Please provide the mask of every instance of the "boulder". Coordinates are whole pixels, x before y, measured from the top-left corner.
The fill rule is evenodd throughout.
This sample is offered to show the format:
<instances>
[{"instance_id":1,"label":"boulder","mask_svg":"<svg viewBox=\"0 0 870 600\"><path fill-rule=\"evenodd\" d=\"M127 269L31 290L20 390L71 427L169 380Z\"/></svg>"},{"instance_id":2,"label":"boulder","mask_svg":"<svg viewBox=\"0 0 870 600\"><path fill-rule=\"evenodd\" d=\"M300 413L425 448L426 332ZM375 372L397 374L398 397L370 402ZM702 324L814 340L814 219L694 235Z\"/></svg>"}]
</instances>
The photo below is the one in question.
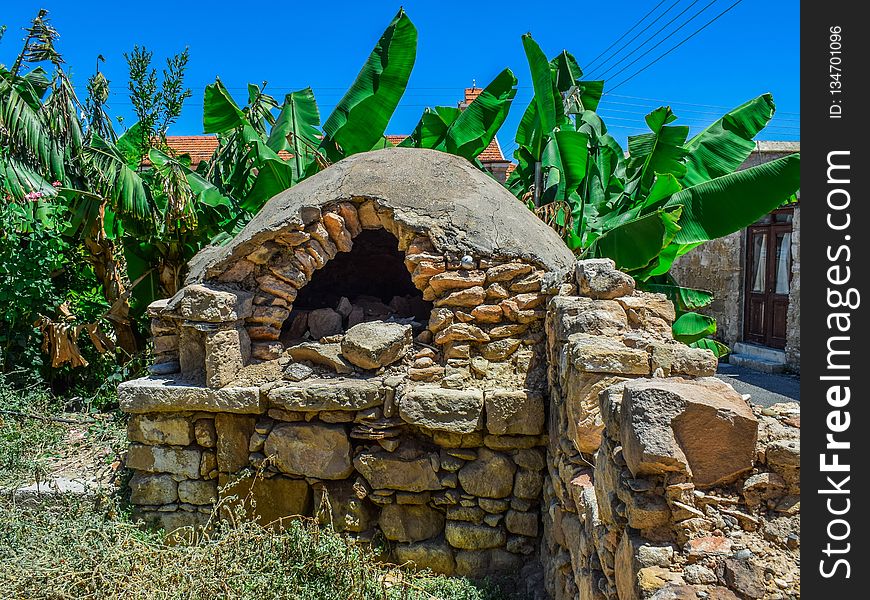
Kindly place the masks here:
<instances>
[{"instance_id":1,"label":"boulder","mask_svg":"<svg viewBox=\"0 0 870 600\"><path fill-rule=\"evenodd\" d=\"M744 399L731 386L713 378L690 380L674 378L634 380L625 384L620 417L621 442L627 466L634 476L653 475L675 472L690 475L698 488L705 488L730 482L753 467L758 426L756 418Z\"/></svg>"},{"instance_id":2,"label":"boulder","mask_svg":"<svg viewBox=\"0 0 870 600\"><path fill-rule=\"evenodd\" d=\"M275 456L275 464L279 470L286 473L329 480L342 479L350 475L353 470L350 457L351 446L343 426L312 423L302 423L294 422L277 424L266 439L264 453L268 456Z\"/></svg>"},{"instance_id":3,"label":"boulder","mask_svg":"<svg viewBox=\"0 0 870 600\"><path fill-rule=\"evenodd\" d=\"M341 343L341 353L347 360L355 365L365 369L377 369L391 364L403 358L410 349L413 341L412 326L380 321L370 321L353 326L348 330Z\"/></svg>"},{"instance_id":4,"label":"boulder","mask_svg":"<svg viewBox=\"0 0 870 600\"><path fill-rule=\"evenodd\" d=\"M415 542L425 540L437 536L442 530L444 526L444 514L426 505L411 505L389 504L382 509L378 523L385 536L388 540L400 542Z\"/></svg>"},{"instance_id":5,"label":"boulder","mask_svg":"<svg viewBox=\"0 0 870 600\"><path fill-rule=\"evenodd\" d=\"M596 300L584 297L564 296L557 296L552 299L550 306L553 322L553 332L557 341L564 342L573 334L578 333L606 336L617 336L628 330L627 315L618 302L611 300Z\"/></svg>"},{"instance_id":6,"label":"boulder","mask_svg":"<svg viewBox=\"0 0 870 600\"><path fill-rule=\"evenodd\" d=\"M311 335L316 341L324 337L343 333L342 318L341 314L330 308L322 308L313 310L308 314L308 328Z\"/></svg>"},{"instance_id":7,"label":"boulder","mask_svg":"<svg viewBox=\"0 0 870 600\"><path fill-rule=\"evenodd\" d=\"M510 495L513 489L514 477L516 466L508 456L491 450L487 448L480 448L476 459L467 463L459 470L458 475L460 483L466 492L475 496L491 498L504 498Z\"/></svg>"},{"instance_id":8,"label":"boulder","mask_svg":"<svg viewBox=\"0 0 870 600\"><path fill-rule=\"evenodd\" d=\"M480 429L484 403L484 395L481 390L469 389L454 390L432 386L419 386L408 389L398 400L399 416L408 423L428 429L458 433L470 433Z\"/></svg>"},{"instance_id":9,"label":"boulder","mask_svg":"<svg viewBox=\"0 0 870 600\"><path fill-rule=\"evenodd\" d=\"M629 375L650 375L649 354L644 350L628 347L621 341L612 337L596 336L579 333L569 336L567 350L570 354L569 360L573 367L583 372Z\"/></svg>"}]
</instances>

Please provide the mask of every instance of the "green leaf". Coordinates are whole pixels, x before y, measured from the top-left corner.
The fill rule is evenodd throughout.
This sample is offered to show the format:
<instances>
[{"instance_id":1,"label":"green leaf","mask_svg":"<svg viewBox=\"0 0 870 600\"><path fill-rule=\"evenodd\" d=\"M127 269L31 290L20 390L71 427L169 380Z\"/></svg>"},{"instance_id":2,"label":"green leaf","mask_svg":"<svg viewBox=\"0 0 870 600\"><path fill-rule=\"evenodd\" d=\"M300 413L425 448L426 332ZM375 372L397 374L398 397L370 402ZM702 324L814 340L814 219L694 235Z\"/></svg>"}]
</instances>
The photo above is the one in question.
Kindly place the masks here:
<instances>
[{"instance_id":1,"label":"green leaf","mask_svg":"<svg viewBox=\"0 0 870 600\"><path fill-rule=\"evenodd\" d=\"M669 126L676 118L669 107L661 107L646 115L646 121L653 133L629 137L629 159L626 171L627 182L625 188L627 193L636 201L642 200L648 195L656 174L673 174L678 180L686 174L685 160L686 152L683 146L687 137L689 128L685 126Z\"/></svg>"},{"instance_id":2,"label":"green leaf","mask_svg":"<svg viewBox=\"0 0 870 600\"><path fill-rule=\"evenodd\" d=\"M143 136L143 127L138 120L120 136L114 144L118 151L123 157L126 163L131 169L137 169L142 163L143 158L148 154L149 148L146 140Z\"/></svg>"},{"instance_id":3,"label":"green leaf","mask_svg":"<svg viewBox=\"0 0 870 600\"><path fill-rule=\"evenodd\" d=\"M398 144L399 147L409 147L435 149L442 147L450 127L463 112L458 108L454 107L437 106L433 109L427 107L421 116L420 120L411 135Z\"/></svg>"},{"instance_id":4,"label":"green leaf","mask_svg":"<svg viewBox=\"0 0 870 600\"><path fill-rule=\"evenodd\" d=\"M223 133L233 130L246 122L245 115L232 98L220 79L216 78L215 84L207 85L204 92L203 129L204 133Z\"/></svg>"},{"instance_id":5,"label":"green leaf","mask_svg":"<svg viewBox=\"0 0 870 600\"><path fill-rule=\"evenodd\" d=\"M695 312L687 312L680 316L673 324L672 329L674 338L686 344L690 344L702 338L715 334L717 329L715 319L709 316L700 314Z\"/></svg>"},{"instance_id":6,"label":"green leaf","mask_svg":"<svg viewBox=\"0 0 870 600\"><path fill-rule=\"evenodd\" d=\"M252 188L240 204L243 209L255 214L269 199L292 186L294 176L291 166L282 160L268 159L260 163L256 179Z\"/></svg>"},{"instance_id":7,"label":"green leaf","mask_svg":"<svg viewBox=\"0 0 870 600\"><path fill-rule=\"evenodd\" d=\"M666 206L684 206L684 211L680 223L681 229L674 241L679 244L692 244L722 237L746 227L776 208L798 189L800 181L800 155L796 153L779 159L717 178L682 190L671 197Z\"/></svg>"},{"instance_id":8,"label":"green leaf","mask_svg":"<svg viewBox=\"0 0 870 600\"><path fill-rule=\"evenodd\" d=\"M685 146L687 151L687 171L681 182L686 187L698 184L733 172L741 166L755 148L754 138L771 120L776 109L771 94L764 94L732 110L690 140Z\"/></svg>"},{"instance_id":9,"label":"green leaf","mask_svg":"<svg viewBox=\"0 0 870 600\"><path fill-rule=\"evenodd\" d=\"M489 145L506 118L513 98L516 93L517 80L510 69L505 69L493 80L469 106L464 109L448 128L445 138L446 151L464 157L470 160L474 159Z\"/></svg>"},{"instance_id":10,"label":"green leaf","mask_svg":"<svg viewBox=\"0 0 870 600\"><path fill-rule=\"evenodd\" d=\"M705 290L689 288L676 285L645 283L640 286L644 291L648 291L654 293L661 293L667 296L679 312L687 312L697 310L703 308L708 305L713 301L714 297L712 292Z\"/></svg>"},{"instance_id":11,"label":"green leaf","mask_svg":"<svg viewBox=\"0 0 870 600\"><path fill-rule=\"evenodd\" d=\"M332 159L370 150L383 134L406 88L416 58L417 30L401 8L376 45L353 84L340 101L324 125L323 146Z\"/></svg>"},{"instance_id":12,"label":"green leaf","mask_svg":"<svg viewBox=\"0 0 870 600\"><path fill-rule=\"evenodd\" d=\"M0 190L8 192L19 202L28 202L27 194L35 192L47 198L57 195L57 190L38 173L14 156L0 153Z\"/></svg>"},{"instance_id":13,"label":"green leaf","mask_svg":"<svg viewBox=\"0 0 870 600\"><path fill-rule=\"evenodd\" d=\"M731 353L731 349L727 346L716 340L708 338L701 338L689 344L691 347L711 350L718 359L721 359Z\"/></svg>"},{"instance_id":14,"label":"green leaf","mask_svg":"<svg viewBox=\"0 0 870 600\"><path fill-rule=\"evenodd\" d=\"M644 268L668 245L679 230L678 222L681 210L659 210L653 213L622 224L609 230L595 241L597 254L614 260L618 268L629 271Z\"/></svg>"},{"instance_id":15,"label":"green leaf","mask_svg":"<svg viewBox=\"0 0 870 600\"><path fill-rule=\"evenodd\" d=\"M145 185L139 173L128 166L126 159L114 145L93 134L90 145L83 148L81 156L86 169L90 172L96 181L96 187L100 194L109 199L115 212L120 216L140 224L148 224L153 222L155 215L154 209L145 190Z\"/></svg>"},{"instance_id":16,"label":"green leaf","mask_svg":"<svg viewBox=\"0 0 870 600\"><path fill-rule=\"evenodd\" d=\"M565 93L580 82L583 73L574 56L564 50L549 62L552 72L552 76L557 90L561 93Z\"/></svg>"},{"instance_id":17,"label":"green leaf","mask_svg":"<svg viewBox=\"0 0 870 600\"><path fill-rule=\"evenodd\" d=\"M565 117L562 99L555 86L549 62L541 49L530 34L523 34L522 41L531 72L534 94L534 101L543 132L548 133L565 122Z\"/></svg>"},{"instance_id":18,"label":"green leaf","mask_svg":"<svg viewBox=\"0 0 870 600\"><path fill-rule=\"evenodd\" d=\"M300 174L304 173L313 155L320 142L319 135L320 116L313 91L310 87L286 95L281 111L270 133L267 144L273 151L288 150L292 153L296 173Z\"/></svg>"},{"instance_id":19,"label":"green leaf","mask_svg":"<svg viewBox=\"0 0 870 600\"><path fill-rule=\"evenodd\" d=\"M47 170L51 168L50 145L50 132L48 127L44 125L36 108L29 103L28 99L33 97L32 89L29 83L24 82L30 93L24 94L20 93L18 87L6 79L12 75L0 76L0 128L5 129L5 136L13 147L17 148L22 152L35 158L40 167Z\"/></svg>"}]
</instances>

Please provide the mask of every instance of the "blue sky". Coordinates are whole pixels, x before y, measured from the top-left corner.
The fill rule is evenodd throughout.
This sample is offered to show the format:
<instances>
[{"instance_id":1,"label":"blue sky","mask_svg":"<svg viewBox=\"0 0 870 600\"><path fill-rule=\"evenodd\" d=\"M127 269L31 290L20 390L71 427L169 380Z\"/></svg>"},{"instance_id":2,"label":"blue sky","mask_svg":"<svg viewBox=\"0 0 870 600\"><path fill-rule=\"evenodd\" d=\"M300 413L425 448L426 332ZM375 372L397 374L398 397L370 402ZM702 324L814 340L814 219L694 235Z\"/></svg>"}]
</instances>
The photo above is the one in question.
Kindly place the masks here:
<instances>
[{"instance_id":1,"label":"blue sky","mask_svg":"<svg viewBox=\"0 0 870 600\"><path fill-rule=\"evenodd\" d=\"M139 43L153 51L157 63L188 45L191 55L186 82L193 92L171 134L197 134L202 132L202 89L218 75L243 104L245 83L266 81L274 97L312 85L324 120L350 84L384 28L398 10L399 2L292 2L257 4L216 1L209 2L135 3L41 0L20 0L4 7L0 23L9 27L0 47L0 63L10 64L20 48L24 25L44 6L61 35L59 46L80 88L93 70L98 53L108 60L101 68L112 84L109 112L132 122L123 54ZM604 77L613 87L733 4L735 0L628 0L587 4L500 1L485 3L404 1L403 6L419 31L417 61L405 95L390 124L388 134L410 133L425 106L455 105L472 81L483 87L505 67L512 67L520 82L512 111L498 138L507 153L511 152L516 124L532 95L530 79L519 36L530 31L549 57L566 48L575 55L587 74L598 76L685 9L671 25ZM676 50L605 97L599 111L619 141L644 130L643 115L659 105L670 104L682 123L697 131L728 109L764 92L772 92L779 112L760 139L799 140L799 2L792 0L745 0ZM671 10L607 63L587 65L657 4L656 12L612 49L616 50L671 5ZM616 73L710 3L706 10L624 72Z\"/></svg>"}]
</instances>

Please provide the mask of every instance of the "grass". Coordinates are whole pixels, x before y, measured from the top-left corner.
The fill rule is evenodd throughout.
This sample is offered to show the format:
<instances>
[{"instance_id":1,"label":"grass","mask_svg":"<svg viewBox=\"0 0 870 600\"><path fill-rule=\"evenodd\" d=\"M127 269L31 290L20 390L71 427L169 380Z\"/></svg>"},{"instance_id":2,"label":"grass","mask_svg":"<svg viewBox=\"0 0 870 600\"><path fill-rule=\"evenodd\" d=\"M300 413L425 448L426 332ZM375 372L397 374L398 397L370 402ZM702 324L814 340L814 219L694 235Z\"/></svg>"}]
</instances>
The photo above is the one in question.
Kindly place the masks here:
<instances>
[{"instance_id":1,"label":"grass","mask_svg":"<svg viewBox=\"0 0 870 600\"><path fill-rule=\"evenodd\" d=\"M351 544L342 536L306 520L291 521L282 532L274 532L247 521L223 526L208 536L187 531L167 543L161 534L145 530L131 520L115 500L105 499L101 502L71 501L59 506L31 509L0 503L0 586L5 598L49 599L72 598L114 598L160 600L238 599L383 600L495 600L501 597L493 586L478 587L468 580L405 571L376 561L372 551L365 546Z\"/></svg>"},{"instance_id":2,"label":"grass","mask_svg":"<svg viewBox=\"0 0 870 600\"><path fill-rule=\"evenodd\" d=\"M240 518L221 522L212 514L214 526L208 534L185 531L167 540L162 533L147 530L132 518L120 492L85 499L68 496L61 501L36 507L17 505L10 497L0 495L0 599L66 599L197 600L201 599L302 600L499 600L504 598L495 586L421 572L415 573L381 563L370 546L354 544L341 535L307 520L291 521L280 533ZM115 454L94 454L94 448L117 448L125 446L123 421L108 416L61 414L62 403L37 388L14 390L0 374L0 473L0 488L57 473L58 469L92 469ZM75 421L90 420L86 425L45 420L61 416Z\"/></svg>"}]
</instances>

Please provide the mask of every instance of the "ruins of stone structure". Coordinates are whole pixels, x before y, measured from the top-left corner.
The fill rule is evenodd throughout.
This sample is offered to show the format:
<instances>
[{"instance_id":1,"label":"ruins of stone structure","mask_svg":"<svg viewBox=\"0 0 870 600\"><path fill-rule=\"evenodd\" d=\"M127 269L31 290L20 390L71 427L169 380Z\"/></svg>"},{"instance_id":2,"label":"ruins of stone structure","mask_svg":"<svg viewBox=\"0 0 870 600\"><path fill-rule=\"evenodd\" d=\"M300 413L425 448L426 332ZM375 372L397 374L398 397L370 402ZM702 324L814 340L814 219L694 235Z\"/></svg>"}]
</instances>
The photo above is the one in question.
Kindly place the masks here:
<instances>
[{"instance_id":1,"label":"ruins of stone structure","mask_svg":"<svg viewBox=\"0 0 870 600\"><path fill-rule=\"evenodd\" d=\"M664 296L636 291L633 280L605 260L576 261L557 236L496 182L460 158L428 150L391 149L352 156L272 199L229 245L204 249L194 260L187 284L175 297L150 306L156 359L151 375L119 386L121 407L130 414L131 499L144 519L166 529L204 523L220 495L238 497L263 525L291 515L311 515L358 540L387 539L393 560L451 575L521 577L531 595L602 600L645 598L785 598L797 595L799 414L789 405L761 414L728 386L710 377L717 366L712 354L675 343L669 334L675 311Z\"/></svg>"}]
</instances>

